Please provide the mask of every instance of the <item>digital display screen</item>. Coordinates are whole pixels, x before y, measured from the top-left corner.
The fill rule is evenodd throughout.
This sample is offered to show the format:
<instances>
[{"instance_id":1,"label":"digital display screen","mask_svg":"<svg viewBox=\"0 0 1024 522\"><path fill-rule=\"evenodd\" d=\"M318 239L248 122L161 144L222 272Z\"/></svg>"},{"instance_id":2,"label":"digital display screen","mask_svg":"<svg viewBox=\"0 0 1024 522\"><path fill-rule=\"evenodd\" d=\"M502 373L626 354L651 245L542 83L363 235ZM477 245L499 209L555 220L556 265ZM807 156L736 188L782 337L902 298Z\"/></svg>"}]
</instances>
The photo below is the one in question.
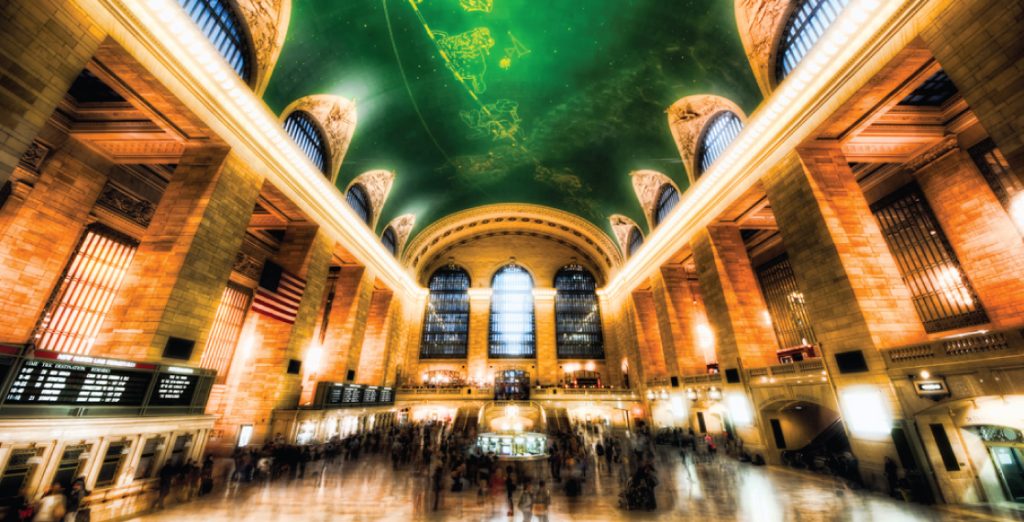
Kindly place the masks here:
<instances>
[{"instance_id":1,"label":"digital display screen","mask_svg":"<svg viewBox=\"0 0 1024 522\"><path fill-rule=\"evenodd\" d=\"M149 405L154 406L188 406L192 404L199 379L199 376L174 373L159 373Z\"/></svg>"},{"instance_id":2,"label":"digital display screen","mask_svg":"<svg viewBox=\"0 0 1024 522\"><path fill-rule=\"evenodd\" d=\"M362 387L360 386L346 385L343 390L342 402L345 404L359 404L362 400Z\"/></svg>"},{"instance_id":3,"label":"digital display screen","mask_svg":"<svg viewBox=\"0 0 1024 522\"><path fill-rule=\"evenodd\" d=\"M362 402L365 404L372 404L377 402L378 393L378 389L372 386L364 389L363 394Z\"/></svg>"},{"instance_id":4,"label":"digital display screen","mask_svg":"<svg viewBox=\"0 0 1024 522\"><path fill-rule=\"evenodd\" d=\"M324 399L324 405L338 405L342 404L343 400L344 385L330 383L326 383L327 390Z\"/></svg>"},{"instance_id":5,"label":"digital display screen","mask_svg":"<svg viewBox=\"0 0 1024 522\"><path fill-rule=\"evenodd\" d=\"M926 383L922 383L918 384L918 389L921 391L928 392L943 391L945 387L942 383L934 382L930 382Z\"/></svg>"},{"instance_id":6,"label":"digital display screen","mask_svg":"<svg viewBox=\"0 0 1024 522\"><path fill-rule=\"evenodd\" d=\"M7 393L6 402L11 404L82 405L138 406L143 403L152 374L146 371L137 371L36 359L25 359Z\"/></svg>"},{"instance_id":7,"label":"digital display screen","mask_svg":"<svg viewBox=\"0 0 1024 522\"><path fill-rule=\"evenodd\" d=\"M393 388L380 388L379 402L384 403L389 403L393 402Z\"/></svg>"}]
</instances>

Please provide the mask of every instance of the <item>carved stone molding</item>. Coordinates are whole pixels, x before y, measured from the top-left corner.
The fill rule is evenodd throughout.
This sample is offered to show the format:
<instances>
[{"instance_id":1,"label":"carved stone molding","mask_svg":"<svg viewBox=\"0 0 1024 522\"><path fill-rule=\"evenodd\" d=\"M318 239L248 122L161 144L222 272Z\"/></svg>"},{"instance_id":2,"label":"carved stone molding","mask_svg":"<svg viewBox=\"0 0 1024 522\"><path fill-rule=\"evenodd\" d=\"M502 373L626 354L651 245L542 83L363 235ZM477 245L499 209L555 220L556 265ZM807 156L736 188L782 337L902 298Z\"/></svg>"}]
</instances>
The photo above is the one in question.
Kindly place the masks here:
<instances>
[{"instance_id":1,"label":"carved stone molding","mask_svg":"<svg viewBox=\"0 0 1024 522\"><path fill-rule=\"evenodd\" d=\"M148 227L155 213L156 207L154 203L129 193L114 184L106 183L98 199L96 204L113 212L143 227Z\"/></svg>"},{"instance_id":2,"label":"carved stone molding","mask_svg":"<svg viewBox=\"0 0 1024 522\"><path fill-rule=\"evenodd\" d=\"M630 173L632 185L645 216L648 220L649 228L653 229L655 225L654 221L654 217L661 189L666 184L671 185L676 191L681 193L678 186L667 176L659 172L652 170L639 170Z\"/></svg>"},{"instance_id":3,"label":"carved stone molding","mask_svg":"<svg viewBox=\"0 0 1024 522\"><path fill-rule=\"evenodd\" d=\"M627 254L630 231L634 228L640 230L642 235L642 230L635 221L626 216L619 214L615 214L609 217L610 223L619 245L620 249L624 256Z\"/></svg>"},{"instance_id":4,"label":"carved stone molding","mask_svg":"<svg viewBox=\"0 0 1024 522\"><path fill-rule=\"evenodd\" d=\"M735 10L739 32L747 56L757 81L763 93L767 96L775 85L774 77L774 54L787 14L798 4L793 0L735 0Z\"/></svg>"},{"instance_id":5,"label":"carved stone molding","mask_svg":"<svg viewBox=\"0 0 1024 522\"><path fill-rule=\"evenodd\" d=\"M696 158L697 143L701 136L705 126L712 117L724 111L734 112L745 124L746 116L736 104L724 98L713 95L693 95L677 100L667 111L669 126L679 151L691 183L695 182L696 168Z\"/></svg>"},{"instance_id":6,"label":"carved stone molding","mask_svg":"<svg viewBox=\"0 0 1024 522\"><path fill-rule=\"evenodd\" d=\"M263 263L258 259L243 252L237 252L233 266L233 271L254 280L258 280L261 272Z\"/></svg>"},{"instance_id":7,"label":"carved stone molding","mask_svg":"<svg viewBox=\"0 0 1024 522\"><path fill-rule=\"evenodd\" d=\"M913 174L919 171L950 153L959 149L959 144L956 135L948 135L935 145L923 153L910 160L903 166Z\"/></svg>"},{"instance_id":8,"label":"carved stone molding","mask_svg":"<svg viewBox=\"0 0 1024 522\"><path fill-rule=\"evenodd\" d=\"M394 230L396 239L396 248L398 253L401 253L408 239L415 224L416 218L415 214L404 214L391 220L388 226Z\"/></svg>"},{"instance_id":9,"label":"carved stone molding","mask_svg":"<svg viewBox=\"0 0 1024 522\"><path fill-rule=\"evenodd\" d=\"M255 60L254 75L254 90L259 96L263 93L268 83L284 42L290 18L291 8L291 0L238 0L238 6L249 30Z\"/></svg>"},{"instance_id":10,"label":"carved stone molding","mask_svg":"<svg viewBox=\"0 0 1024 522\"><path fill-rule=\"evenodd\" d=\"M43 164L51 151L49 147L38 141L33 141L29 147L19 160L19 165L24 168L36 173L39 173Z\"/></svg>"},{"instance_id":11,"label":"carved stone molding","mask_svg":"<svg viewBox=\"0 0 1024 522\"><path fill-rule=\"evenodd\" d=\"M372 170L363 173L352 180L346 188L346 192L352 186L358 184L364 188L370 200L372 211L373 224L370 228L375 228L375 226L385 203L394 181L395 173L387 170Z\"/></svg>"},{"instance_id":12,"label":"carved stone molding","mask_svg":"<svg viewBox=\"0 0 1024 522\"><path fill-rule=\"evenodd\" d=\"M327 138L330 155L329 170L330 179L334 180L340 167L352 139L357 122L357 111L355 103L343 97L332 95L321 94L307 96L299 99L290 104L281 114L282 122L294 111L301 110L311 115L319 124L325 133Z\"/></svg>"}]
</instances>

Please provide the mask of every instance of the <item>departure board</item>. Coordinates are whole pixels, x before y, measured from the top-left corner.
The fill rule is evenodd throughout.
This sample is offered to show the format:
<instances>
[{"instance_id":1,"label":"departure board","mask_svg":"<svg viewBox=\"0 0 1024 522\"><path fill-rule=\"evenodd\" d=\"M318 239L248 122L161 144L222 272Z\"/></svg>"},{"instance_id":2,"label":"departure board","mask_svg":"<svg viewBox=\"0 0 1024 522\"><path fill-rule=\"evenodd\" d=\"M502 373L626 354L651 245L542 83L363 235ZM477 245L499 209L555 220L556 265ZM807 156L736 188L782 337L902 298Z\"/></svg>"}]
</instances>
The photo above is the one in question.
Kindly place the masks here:
<instances>
[{"instance_id":1,"label":"departure board","mask_svg":"<svg viewBox=\"0 0 1024 522\"><path fill-rule=\"evenodd\" d=\"M358 404L362 402L362 387L357 385L346 385L343 390L342 401L345 404Z\"/></svg>"},{"instance_id":2,"label":"departure board","mask_svg":"<svg viewBox=\"0 0 1024 522\"><path fill-rule=\"evenodd\" d=\"M320 383L328 388L324 396L324 406L332 406L341 405L343 401L344 384L324 383Z\"/></svg>"},{"instance_id":3,"label":"departure board","mask_svg":"<svg viewBox=\"0 0 1024 522\"><path fill-rule=\"evenodd\" d=\"M177 373L159 373L154 390L149 402L149 406L188 406L192 404L199 379L198 375L193 375Z\"/></svg>"},{"instance_id":4,"label":"departure board","mask_svg":"<svg viewBox=\"0 0 1024 522\"><path fill-rule=\"evenodd\" d=\"M362 403L367 404L373 404L377 402L378 398L378 388L374 386L369 386L363 389Z\"/></svg>"},{"instance_id":5,"label":"departure board","mask_svg":"<svg viewBox=\"0 0 1024 522\"><path fill-rule=\"evenodd\" d=\"M393 393L393 389L388 387L380 389L379 397L377 402L384 403L392 403L394 399Z\"/></svg>"},{"instance_id":6,"label":"departure board","mask_svg":"<svg viewBox=\"0 0 1024 522\"><path fill-rule=\"evenodd\" d=\"M7 393L6 402L10 404L137 406L143 403L152 375L148 372L37 359L28 359L23 361Z\"/></svg>"}]
</instances>

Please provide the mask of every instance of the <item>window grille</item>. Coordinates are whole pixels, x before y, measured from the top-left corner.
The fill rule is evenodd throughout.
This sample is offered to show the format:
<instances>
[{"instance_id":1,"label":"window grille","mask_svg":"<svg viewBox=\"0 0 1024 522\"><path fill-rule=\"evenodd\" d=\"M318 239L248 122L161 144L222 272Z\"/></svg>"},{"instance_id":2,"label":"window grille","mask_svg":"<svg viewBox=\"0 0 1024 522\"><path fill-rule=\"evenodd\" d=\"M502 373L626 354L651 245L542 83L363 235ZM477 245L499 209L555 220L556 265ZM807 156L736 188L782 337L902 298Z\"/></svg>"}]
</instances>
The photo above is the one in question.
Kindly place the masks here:
<instances>
[{"instance_id":1,"label":"window grille","mask_svg":"<svg viewBox=\"0 0 1024 522\"><path fill-rule=\"evenodd\" d=\"M758 280L768 308L769 315L781 349L817 344L810 322L803 293L799 290L789 257L784 255L759 267L757 272Z\"/></svg>"},{"instance_id":2,"label":"window grille","mask_svg":"<svg viewBox=\"0 0 1024 522\"><path fill-rule=\"evenodd\" d=\"M887 244L895 259L904 281L911 292L914 306L928 333L987 323L988 319L945 236L916 184L911 184L872 206L872 210L879 223Z\"/></svg>"},{"instance_id":3,"label":"window grille","mask_svg":"<svg viewBox=\"0 0 1024 522\"><path fill-rule=\"evenodd\" d=\"M940 70L932 76L910 94L905 97L899 104L905 106L936 107L941 106L958 92L956 87L948 76L943 70Z\"/></svg>"},{"instance_id":4,"label":"window grille","mask_svg":"<svg viewBox=\"0 0 1024 522\"><path fill-rule=\"evenodd\" d=\"M631 257L640 247L643 243L644 239L642 234L637 227L633 227L630 231L627 241L627 257Z\"/></svg>"},{"instance_id":5,"label":"window grille","mask_svg":"<svg viewBox=\"0 0 1024 522\"><path fill-rule=\"evenodd\" d=\"M664 184L660 191L654 218L654 222L655 226L660 225L679 202L679 195L675 188L669 184Z\"/></svg>"},{"instance_id":6,"label":"window grille","mask_svg":"<svg viewBox=\"0 0 1024 522\"><path fill-rule=\"evenodd\" d=\"M356 184L349 189L346 195L346 200L348 204L363 221L369 226L372 222L372 209L370 205L369 197L362 185Z\"/></svg>"},{"instance_id":7,"label":"window grille","mask_svg":"<svg viewBox=\"0 0 1024 522\"><path fill-rule=\"evenodd\" d=\"M326 145L326 141L318 125L310 114L304 111L296 110L289 114L284 123L284 129L315 166L327 177L329 164L329 156Z\"/></svg>"},{"instance_id":8,"label":"window grille","mask_svg":"<svg viewBox=\"0 0 1024 522\"><path fill-rule=\"evenodd\" d=\"M107 450L101 462L100 467L95 483L96 488L106 487L114 484L125 458L127 452L130 447L130 443L126 441L120 442L111 442L108 446Z\"/></svg>"},{"instance_id":9,"label":"window grille","mask_svg":"<svg viewBox=\"0 0 1024 522\"><path fill-rule=\"evenodd\" d=\"M849 0L802 0L789 17L783 31L776 62L776 78L779 83L796 68L839 15L849 2Z\"/></svg>"},{"instance_id":10,"label":"window grille","mask_svg":"<svg viewBox=\"0 0 1024 522\"><path fill-rule=\"evenodd\" d=\"M1008 162L997 147L994 141L989 138L970 148L969 153L973 161L1005 209L1010 210L1011 204L1017 194L1024 190L1024 184L1010 169Z\"/></svg>"},{"instance_id":11,"label":"window grille","mask_svg":"<svg viewBox=\"0 0 1024 522\"><path fill-rule=\"evenodd\" d=\"M532 278L525 269L515 264L506 266L497 272L492 281L492 294L489 336L489 356L496 358L535 358L535 334Z\"/></svg>"},{"instance_id":12,"label":"window grille","mask_svg":"<svg viewBox=\"0 0 1024 522\"><path fill-rule=\"evenodd\" d=\"M163 437L155 437L147 439L144 446L138 463L135 469L134 479L143 479L153 477L156 472L159 448L164 444L165 440Z\"/></svg>"},{"instance_id":13,"label":"window grille","mask_svg":"<svg viewBox=\"0 0 1024 522\"><path fill-rule=\"evenodd\" d=\"M698 148L698 176L706 172L731 143L742 131L743 125L738 116L731 112L727 111L718 114L709 120Z\"/></svg>"},{"instance_id":14,"label":"window grille","mask_svg":"<svg viewBox=\"0 0 1024 522\"><path fill-rule=\"evenodd\" d=\"M246 315L251 299L251 290L229 283L224 289L200 364L204 368L214 369L217 373L216 383L220 384L225 382L235 350L242 332Z\"/></svg>"},{"instance_id":15,"label":"window grille","mask_svg":"<svg viewBox=\"0 0 1024 522\"><path fill-rule=\"evenodd\" d=\"M178 2L231 67L247 83L251 82L251 69L250 58L252 54L243 24L231 6L228 0L178 0Z\"/></svg>"},{"instance_id":16,"label":"window grille","mask_svg":"<svg viewBox=\"0 0 1024 522\"><path fill-rule=\"evenodd\" d=\"M581 265L567 265L559 270L554 279L554 286L556 290L555 305L557 357L562 358L575 358L598 359L604 357L600 310L596 290L596 281L593 275Z\"/></svg>"},{"instance_id":17,"label":"window grille","mask_svg":"<svg viewBox=\"0 0 1024 522\"><path fill-rule=\"evenodd\" d=\"M396 234L393 228L389 226L387 227L382 235L381 241L385 247L392 255L397 256L398 250L397 239Z\"/></svg>"},{"instance_id":18,"label":"window grille","mask_svg":"<svg viewBox=\"0 0 1024 522\"><path fill-rule=\"evenodd\" d=\"M85 354L89 352L127 272L137 248L138 242L131 238L104 226L96 224L88 228L66 269L57 290L52 297L42 318L35 337L37 348L79 354Z\"/></svg>"},{"instance_id":19,"label":"window grille","mask_svg":"<svg viewBox=\"0 0 1024 522\"><path fill-rule=\"evenodd\" d=\"M471 282L468 273L460 267L450 265L437 270L430 278L428 302L424 322L420 354L421 358L465 358L467 355L470 305L468 291Z\"/></svg>"}]
</instances>

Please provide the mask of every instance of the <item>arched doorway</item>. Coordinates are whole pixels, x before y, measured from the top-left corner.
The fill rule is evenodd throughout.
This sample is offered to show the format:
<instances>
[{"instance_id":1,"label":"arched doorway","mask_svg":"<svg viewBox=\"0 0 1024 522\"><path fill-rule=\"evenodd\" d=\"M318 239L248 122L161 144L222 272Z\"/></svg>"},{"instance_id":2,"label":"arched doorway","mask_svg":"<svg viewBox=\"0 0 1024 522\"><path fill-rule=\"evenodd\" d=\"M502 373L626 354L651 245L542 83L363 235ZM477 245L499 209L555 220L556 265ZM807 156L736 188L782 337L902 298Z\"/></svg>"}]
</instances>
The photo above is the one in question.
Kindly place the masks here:
<instances>
[{"instance_id":1,"label":"arched doorway","mask_svg":"<svg viewBox=\"0 0 1024 522\"><path fill-rule=\"evenodd\" d=\"M525 370L513 368L499 370L495 373L494 384L494 396L495 400L528 400L530 395L530 374Z\"/></svg>"},{"instance_id":2,"label":"arched doorway","mask_svg":"<svg viewBox=\"0 0 1024 522\"><path fill-rule=\"evenodd\" d=\"M806 400L785 400L772 403L762 408L762 417L766 425L769 446L776 448L781 463L791 467L857 480L859 476L847 434L839 413L831 408Z\"/></svg>"}]
</instances>

